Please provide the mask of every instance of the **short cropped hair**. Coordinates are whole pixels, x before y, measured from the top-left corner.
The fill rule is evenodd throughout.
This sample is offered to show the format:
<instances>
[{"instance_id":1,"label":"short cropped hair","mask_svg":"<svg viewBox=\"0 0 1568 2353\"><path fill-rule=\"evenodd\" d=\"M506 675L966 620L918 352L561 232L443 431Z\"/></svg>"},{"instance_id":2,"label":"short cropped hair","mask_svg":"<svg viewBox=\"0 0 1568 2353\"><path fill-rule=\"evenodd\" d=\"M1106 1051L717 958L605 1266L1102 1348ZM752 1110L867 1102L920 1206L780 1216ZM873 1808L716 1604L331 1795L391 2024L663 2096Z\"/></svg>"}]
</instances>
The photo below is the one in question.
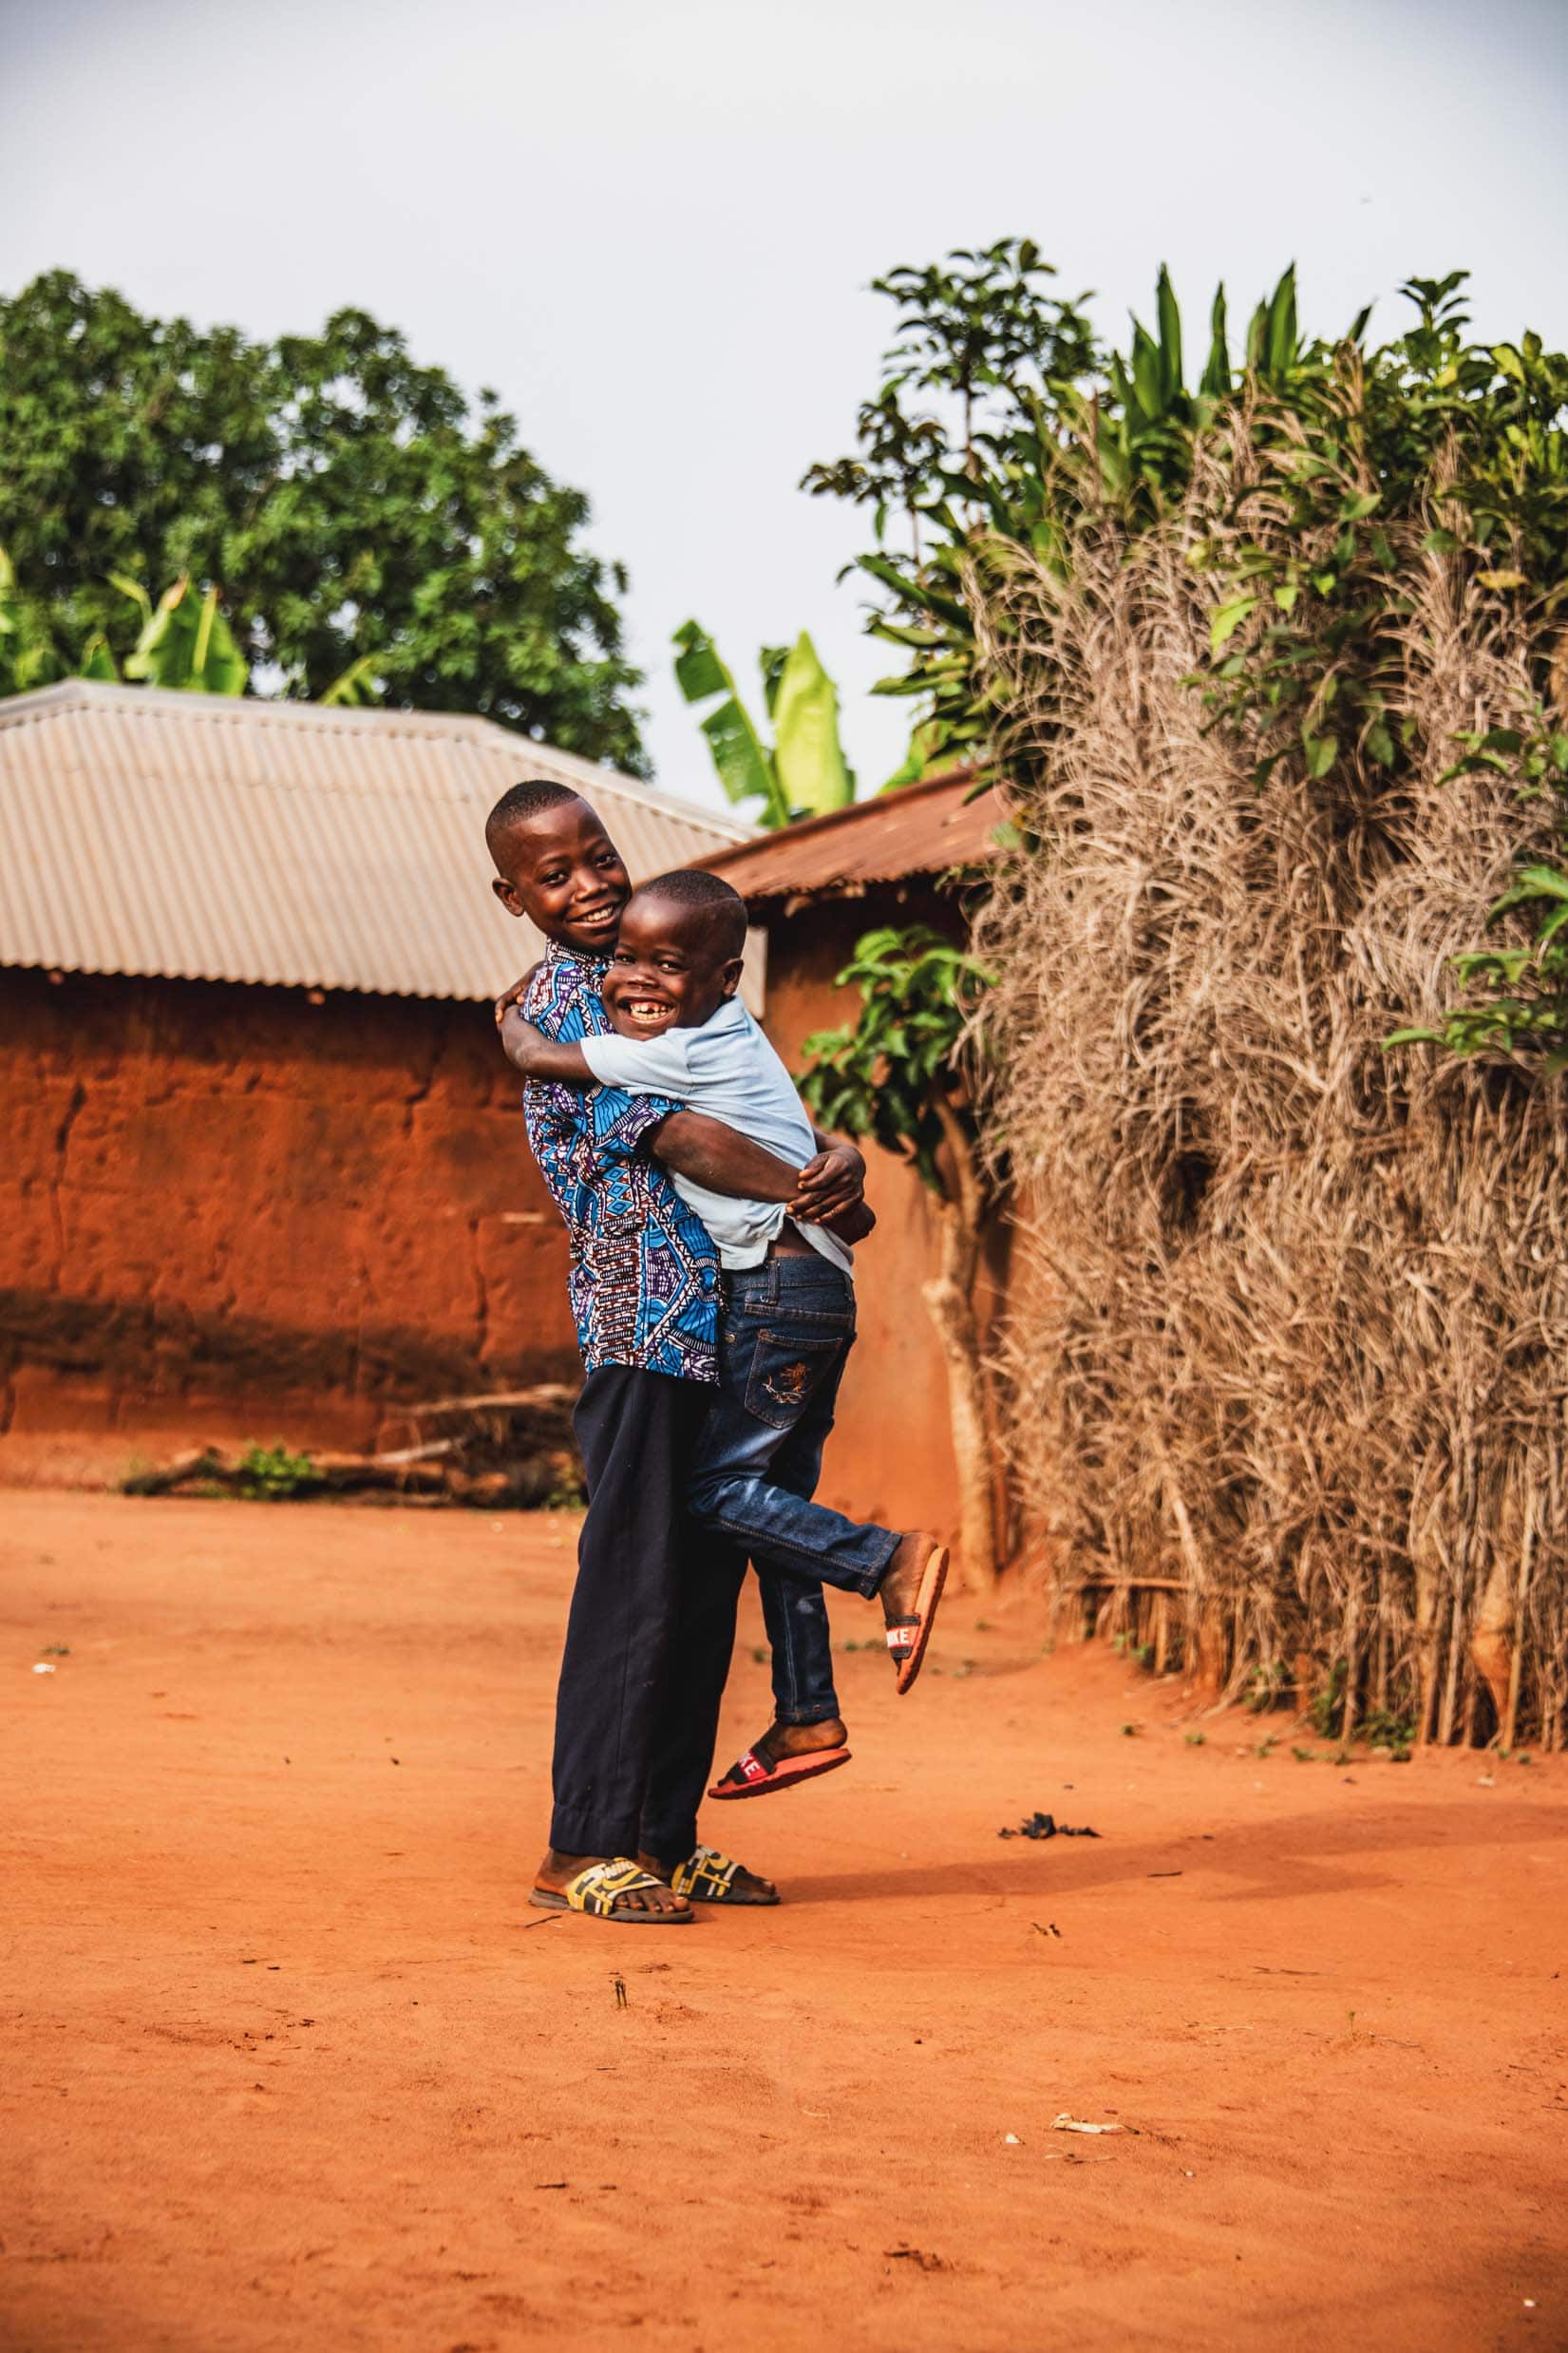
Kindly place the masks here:
<instances>
[{"instance_id":1,"label":"short cropped hair","mask_svg":"<svg viewBox=\"0 0 1568 2353\"><path fill-rule=\"evenodd\" d=\"M699 868L685 868L654 877L638 885L638 894L653 896L671 904L701 913L705 917L704 931L716 952L727 960L744 954L747 929L745 902L732 885L720 877Z\"/></svg>"},{"instance_id":2,"label":"short cropped hair","mask_svg":"<svg viewBox=\"0 0 1568 2353\"><path fill-rule=\"evenodd\" d=\"M520 781L508 787L491 809L485 825L486 844L492 846L515 825L528 821L545 811L583 798L581 794L553 780L537 778Z\"/></svg>"}]
</instances>

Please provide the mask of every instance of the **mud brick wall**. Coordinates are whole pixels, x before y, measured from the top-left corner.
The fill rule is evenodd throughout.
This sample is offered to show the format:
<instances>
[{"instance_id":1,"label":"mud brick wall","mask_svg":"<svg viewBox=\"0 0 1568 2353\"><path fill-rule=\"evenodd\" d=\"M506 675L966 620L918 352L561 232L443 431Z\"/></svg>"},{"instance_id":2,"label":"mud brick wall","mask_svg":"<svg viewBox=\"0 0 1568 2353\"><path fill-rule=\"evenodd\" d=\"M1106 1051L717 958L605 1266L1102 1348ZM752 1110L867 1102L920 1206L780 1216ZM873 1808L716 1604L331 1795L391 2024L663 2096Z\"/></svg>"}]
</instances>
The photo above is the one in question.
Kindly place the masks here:
<instances>
[{"instance_id":1,"label":"mud brick wall","mask_svg":"<svg viewBox=\"0 0 1568 2353\"><path fill-rule=\"evenodd\" d=\"M101 1433L109 1454L213 1434L366 1444L400 1401L467 1387L576 1376L579 1368L565 1303L565 1239L525 1147L515 1080L498 1053L488 1008L196 982L0 972L0 1470L19 1471L50 1433Z\"/></svg>"}]
</instances>

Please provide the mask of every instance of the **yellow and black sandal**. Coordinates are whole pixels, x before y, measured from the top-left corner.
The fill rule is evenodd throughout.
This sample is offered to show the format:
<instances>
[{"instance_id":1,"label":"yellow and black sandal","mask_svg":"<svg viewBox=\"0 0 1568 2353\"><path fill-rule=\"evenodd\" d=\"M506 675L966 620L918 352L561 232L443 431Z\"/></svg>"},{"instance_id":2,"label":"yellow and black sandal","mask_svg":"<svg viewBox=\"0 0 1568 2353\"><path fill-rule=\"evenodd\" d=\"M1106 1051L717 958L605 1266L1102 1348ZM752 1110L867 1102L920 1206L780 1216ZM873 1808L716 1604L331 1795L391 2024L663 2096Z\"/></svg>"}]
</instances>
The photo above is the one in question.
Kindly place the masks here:
<instances>
[{"instance_id":1,"label":"yellow and black sandal","mask_svg":"<svg viewBox=\"0 0 1568 2353\"><path fill-rule=\"evenodd\" d=\"M573 1910L623 1925L687 1925L695 1917L690 1909L650 1909L622 1906L622 1898L656 1888L664 1892L664 1884L632 1860L618 1857L590 1865L573 1877L561 1890L535 1887L528 1900L533 1907L554 1911Z\"/></svg>"},{"instance_id":2,"label":"yellow and black sandal","mask_svg":"<svg viewBox=\"0 0 1568 2353\"><path fill-rule=\"evenodd\" d=\"M742 1867L734 1860L705 1845L699 1845L689 1858L674 1869L670 1884L672 1890L693 1902L740 1907L762 1907L778 1905L780 1899L776 1889L764 1894L741 1890L735 1883Z\"/></svg>"}]
</instances>

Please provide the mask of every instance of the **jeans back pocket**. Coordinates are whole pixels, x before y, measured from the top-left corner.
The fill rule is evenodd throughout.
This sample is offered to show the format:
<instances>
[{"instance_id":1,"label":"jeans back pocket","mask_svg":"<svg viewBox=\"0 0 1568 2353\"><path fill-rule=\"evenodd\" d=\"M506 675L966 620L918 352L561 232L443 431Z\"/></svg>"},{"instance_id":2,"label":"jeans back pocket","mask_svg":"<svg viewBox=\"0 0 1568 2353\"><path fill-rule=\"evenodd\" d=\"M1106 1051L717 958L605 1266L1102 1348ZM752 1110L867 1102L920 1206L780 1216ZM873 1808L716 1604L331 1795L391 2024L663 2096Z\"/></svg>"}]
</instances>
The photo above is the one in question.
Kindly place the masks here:
<instances>
[{"instance_id":1,"label":"jeans back pocket","mask_svg":"<svg viewBox=\"0 0 1568 2353\"><path fill-rule=\"evenodd\" d=\"M836 1374L848 1342L848 1333L808 1333L796 1328L782 1331L769 1328L758 1332L746 1378L745 1402L747 1414L778 1430L790 1430L800 1420L819 1392Z\"/></svg>"}]
</instances>

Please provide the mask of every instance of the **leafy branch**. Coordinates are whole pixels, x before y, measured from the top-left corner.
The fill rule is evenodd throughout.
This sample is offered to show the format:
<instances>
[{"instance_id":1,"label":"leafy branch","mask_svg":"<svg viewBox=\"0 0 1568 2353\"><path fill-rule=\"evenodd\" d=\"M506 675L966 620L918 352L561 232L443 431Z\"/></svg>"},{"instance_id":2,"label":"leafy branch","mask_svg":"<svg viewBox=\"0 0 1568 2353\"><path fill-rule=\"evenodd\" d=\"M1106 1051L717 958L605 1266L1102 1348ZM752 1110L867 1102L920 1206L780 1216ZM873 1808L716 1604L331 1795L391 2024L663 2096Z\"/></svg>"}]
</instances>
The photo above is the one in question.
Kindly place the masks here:
<instances>
[{"instance_id":1,"label":"leafy branch","mask_svg":"<svg viewBox=\"0 0 1568 2353\"><path fill-rule=\"evenodd\" d=\"M1521 863L1515 881L1489 910L1488 923L1527 909L1536 920L1532 939L1518 946L1472 951L1454 960L1461 982L1486 994L1451 1011L1439 1027L1400 1029L1384 1041L1388 1047L1418 1042L1438 1044L1463 1058L1486 1051L1540 1060L1547 1075L1568 1069L1568 869L1531 859ZM1445 773L1443 783L1463 774L1495 773L1513 782L1515 798L1522 804L1552 794L1561 803L1559 837L1568 865L1568 736L1538 707L1532 730L1497 729L1462 735L1466 754Z\"/></svg>"}]
</instances>

